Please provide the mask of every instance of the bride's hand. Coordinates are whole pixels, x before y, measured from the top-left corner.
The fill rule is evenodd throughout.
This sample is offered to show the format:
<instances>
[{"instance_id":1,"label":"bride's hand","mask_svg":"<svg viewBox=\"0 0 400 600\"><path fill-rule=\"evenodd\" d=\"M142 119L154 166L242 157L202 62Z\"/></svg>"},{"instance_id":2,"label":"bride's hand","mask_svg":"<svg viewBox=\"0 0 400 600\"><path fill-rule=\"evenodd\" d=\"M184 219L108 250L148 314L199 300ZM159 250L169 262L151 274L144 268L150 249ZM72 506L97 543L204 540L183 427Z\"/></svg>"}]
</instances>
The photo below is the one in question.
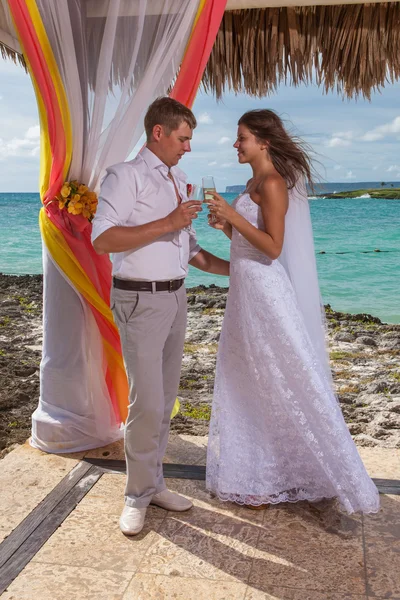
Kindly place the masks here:
<instances>
[{"instance_id":1,"label":"bride's hand","mask_svg":"<svg viewBox=\"0 0 400 600\"><path fill-rule=\"evenodd\" d=\"M212 215L214 214L209 213L208 216L208 224L215 229L223 231L227 223L226 220L222 219L218 220Z\"/></svg>"},{"instance_id":2,"label":"bride's hand","mask_svg":"<svg viewBox=\"0 0 400 600\"><path fill-rule=\"evenodd\" d=\"M217 193L208 191L207 194L212 196L212 200L207 200L207 202L211 216L215 217L216 223L223 222L229 222L236 211L232 207L224 198Z\"/></svg>"}]
</instances>

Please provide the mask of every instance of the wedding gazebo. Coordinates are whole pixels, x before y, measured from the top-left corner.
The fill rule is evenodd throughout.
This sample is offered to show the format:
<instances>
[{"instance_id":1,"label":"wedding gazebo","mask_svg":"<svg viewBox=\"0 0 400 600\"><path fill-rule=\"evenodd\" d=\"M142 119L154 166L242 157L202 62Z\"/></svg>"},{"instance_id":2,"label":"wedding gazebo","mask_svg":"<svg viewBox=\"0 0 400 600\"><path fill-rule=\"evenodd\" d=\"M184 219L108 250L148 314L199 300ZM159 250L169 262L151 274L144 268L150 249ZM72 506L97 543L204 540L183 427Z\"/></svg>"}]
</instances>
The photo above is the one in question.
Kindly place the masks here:
<instances>
[{"instance_id":1,"label":"wedding gazebo","mask_svg":"<svg viewBox=\"0 0 400 600\"><path fill-rule=\"evenodd\" d=\"M127 411L128 391L118 334L109 306L111 267L109 257L96 255L90 243L91 220L102 175L109 165L125 160L141 137L145 110L155 97L167 94L192 107L199 85L219 98L228 90L262 96L272 93L282 81L291 85L313 82L344 97L370 96L371 92L400 78L400 2L355 2L311 0L0 0L0 49L2 56L18 62L29 72L36 93L41 129L40 195L43 204L39 219L43 242L44 304L44 332L40 402L33 416L32 445L50 453L72 452L105 445L120 437ZM65 194L72 187L78 197L67 203Z\"/></svg>"}]
</instances>

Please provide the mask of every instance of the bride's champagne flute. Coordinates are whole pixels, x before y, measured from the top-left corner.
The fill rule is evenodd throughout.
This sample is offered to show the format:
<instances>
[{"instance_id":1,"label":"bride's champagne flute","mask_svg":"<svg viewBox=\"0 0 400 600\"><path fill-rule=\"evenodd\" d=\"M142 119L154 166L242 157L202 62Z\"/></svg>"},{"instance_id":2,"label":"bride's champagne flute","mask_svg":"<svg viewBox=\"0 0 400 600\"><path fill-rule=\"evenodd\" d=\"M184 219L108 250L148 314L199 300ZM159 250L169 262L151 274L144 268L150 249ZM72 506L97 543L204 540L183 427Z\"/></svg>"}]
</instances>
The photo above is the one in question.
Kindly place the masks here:
<instances>
[{"instance_id":1,"label":"bride's champagne flute","mask_svg":"<svg viewBox=\"0 0 400 600\"><path fill-rule=\"evenodd\" d=\"M208 201L213 199L213 196L208 192L216 192L216 188L214 180L215 179L211 176L207 176L202 178L202 183L204 199L204 202L207 203ZM216 219L215 215L211 215L210 222L215 223Z\"/></svg>"}]
</instances>

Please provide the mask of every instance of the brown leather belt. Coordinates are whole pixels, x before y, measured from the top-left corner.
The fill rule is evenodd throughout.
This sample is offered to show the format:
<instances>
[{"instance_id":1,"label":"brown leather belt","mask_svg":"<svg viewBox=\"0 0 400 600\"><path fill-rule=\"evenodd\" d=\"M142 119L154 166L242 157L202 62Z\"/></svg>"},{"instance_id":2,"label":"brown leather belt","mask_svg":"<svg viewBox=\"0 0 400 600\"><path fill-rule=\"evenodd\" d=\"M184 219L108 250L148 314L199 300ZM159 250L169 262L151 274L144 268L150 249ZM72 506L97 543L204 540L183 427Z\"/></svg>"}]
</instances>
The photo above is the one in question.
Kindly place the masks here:
<instances>
[{"instance_id":1,"label":"brown leather belt","mask_svg":"<svg viewBox=\"0 0 400 600\"><path fill-rule=\"evenodd\" d=\"M113 276L113 286L119 289L133 291L143 291L150 292L167 291L171 292L176 291L182 286L184 282L184 278L175 280L153 282L139 281L120 279Z\"/></svg>"}]
</instances>

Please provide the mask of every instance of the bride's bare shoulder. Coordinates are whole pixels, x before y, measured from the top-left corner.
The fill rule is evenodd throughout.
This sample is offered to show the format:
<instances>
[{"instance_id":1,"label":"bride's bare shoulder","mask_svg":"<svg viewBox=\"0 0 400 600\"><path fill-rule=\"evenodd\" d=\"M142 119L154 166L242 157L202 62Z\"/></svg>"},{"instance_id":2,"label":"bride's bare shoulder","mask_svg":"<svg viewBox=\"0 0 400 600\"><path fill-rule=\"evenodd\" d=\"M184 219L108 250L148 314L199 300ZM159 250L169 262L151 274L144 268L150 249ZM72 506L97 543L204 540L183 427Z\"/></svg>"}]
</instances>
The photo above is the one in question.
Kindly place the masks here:
<instances>
[{"instance_id":1,"label":"bride's bare shoulder","mask_svg":"<svg viewBox=\"0 0 400 600\"><path fill-rule=\"evenodd\" d=\"M259 187L259 201L260 205L265 205L270 207L274 206L282 208L286 211L288 206L288 191L287 184L283 177L278 173L273 173L264 178Z\"/></svg>"},{"instance_id":2,"label":"bride's bare shoulder","mask_svg":"<svg viewBox=\"0 0 400 600\"><path fill-rule=\"evenodd\" d=\"M266 177L260 182L259 189L260 193L265 192L270 192L287 191L287 186L286 182L283 178L279 173L272 173Z\"/></svg>"},{"instance_id":3,"label":"bride's bare shoulder","mask_svg":"<svg viewBox=\"0 0 400 600\"><path fill-rule=\"evenodd\" d=\"M252 199L258 204L262 202L268 202L268 200L277 196L286 197L287 193L287 185L282 176L278 173L271 173L253 183L252 189L249 192Z\"/></svg>"}]
</instances>

